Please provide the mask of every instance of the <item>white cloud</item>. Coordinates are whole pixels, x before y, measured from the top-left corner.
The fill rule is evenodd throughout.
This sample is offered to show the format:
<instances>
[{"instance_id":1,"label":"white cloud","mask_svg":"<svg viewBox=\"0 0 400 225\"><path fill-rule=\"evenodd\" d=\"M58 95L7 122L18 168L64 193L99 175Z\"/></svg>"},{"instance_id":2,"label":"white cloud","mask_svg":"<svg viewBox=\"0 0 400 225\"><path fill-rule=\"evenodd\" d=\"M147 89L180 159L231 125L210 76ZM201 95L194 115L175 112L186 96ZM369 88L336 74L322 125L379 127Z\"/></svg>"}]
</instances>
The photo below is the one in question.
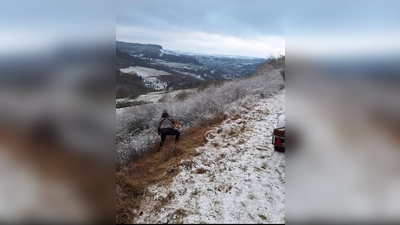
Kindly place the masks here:
<instances>
[{"instance_id":1,"label":"white cloud","mask_svg":"<svg viewBox=\"0 0 400 225\"><path fill-rule=\"evenodd\" d=\"M0 28L0 33L2 34L0 37L0 55L5 55L17 53L42 52L52 51L55 47L59 47L65 44L80 44L84 46L86 45L84 44L109 43L114 40L113 31L109 25L98 26L94 26L87 27L83 25L81 26L73 26L72 23L70 27L63 26L53 27L24 27Z\"/></svg>"},{"instance_id":2,"label":"white cloud","mask_svg":"<svg viewBox=\"0 0 400 225\"><path fill-rule=\"evenodd\" d=\"M116 28L116 32L117 40L122 41L144 43L159 44L163 46L163 48L191 52L207 54L218 54L239 55L248 56L265 57L271 54L285 54L285 40L283 37L275 36L268 36L260 35L256 36L252 39L245 39L231 36L227 36L199 31L189 29L173 28L158 30L145 28L122 26L118 25Z\"/></svg>"},{"instance_id":3,"label":"white cloud","mask_svg":"<svg viewBox=\"0 0 400 225\"><path fill-rule=\"evenodd\" d=\"M287 38L287 48L292 52L297 52L304 53L316 56L359 56L373 54L371 55L394 53L399 52L400 48L400 44L398 41L400 37L400 33L397 31L388 31L383 33L361 32L347 33L345 36L343 33L337 32L313 34L295 35L289 35Z\"/></svg>"}]
</instances>

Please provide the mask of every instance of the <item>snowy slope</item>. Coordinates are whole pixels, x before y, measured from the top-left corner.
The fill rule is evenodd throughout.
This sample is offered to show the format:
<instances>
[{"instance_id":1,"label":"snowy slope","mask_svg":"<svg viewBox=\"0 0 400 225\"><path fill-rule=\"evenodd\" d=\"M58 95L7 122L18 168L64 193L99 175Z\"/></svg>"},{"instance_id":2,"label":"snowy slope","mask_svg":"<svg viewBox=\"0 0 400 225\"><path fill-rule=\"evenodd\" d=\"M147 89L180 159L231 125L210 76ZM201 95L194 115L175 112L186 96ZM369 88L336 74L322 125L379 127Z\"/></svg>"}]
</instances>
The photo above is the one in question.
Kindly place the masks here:
<instances>
[{"instance_id":1,"label":"snowy slope","mask_svg":"<svg viewBox=\"0 0 400 225\"><path fill-rule=\"evenodd\" d=\"M126 73L131 73L133 72L140 76L144 78L153 76L164 75L171 75L171 74L165 71L150 68L144 67L137 66L133 67L125 68L120 69L121 72Z\"/></svg>"},{"instance_id":2,"label":"snowy slope","mask_svg":"<svg viewBox=\"0 0 400 225\"><path fill-rule=\"evenodd\" d=\"M274 152L271 142L271 133L278 123L278 117L285 113L285 92L268 99L255 100L247 110L238 106L235 110L242 113L240 117L226 120L219 126L207 132L206 137L208 141L205 145L196 149L198 154L191 161L182 161L180 167L181 171L169 186L156 185L149 188L151 193L142 204L140 216L134 223L285 223L284 203L285 199L285 153ZM167 196L174 196L171 201L159 211L152 208Z\"/></svg>"},{"instance_id":3,"label":"snowy slope","mask_svg":"<svg viewBox=\"0 0 400 225\"><path fill-rule=\"evenodd\" d=\"M163 49L160 49L160 53L161 51L160 56L162 56L164 54L178 56L180 56L180 54L177 54L171 51Z\"/></svg>"}]
</instances>

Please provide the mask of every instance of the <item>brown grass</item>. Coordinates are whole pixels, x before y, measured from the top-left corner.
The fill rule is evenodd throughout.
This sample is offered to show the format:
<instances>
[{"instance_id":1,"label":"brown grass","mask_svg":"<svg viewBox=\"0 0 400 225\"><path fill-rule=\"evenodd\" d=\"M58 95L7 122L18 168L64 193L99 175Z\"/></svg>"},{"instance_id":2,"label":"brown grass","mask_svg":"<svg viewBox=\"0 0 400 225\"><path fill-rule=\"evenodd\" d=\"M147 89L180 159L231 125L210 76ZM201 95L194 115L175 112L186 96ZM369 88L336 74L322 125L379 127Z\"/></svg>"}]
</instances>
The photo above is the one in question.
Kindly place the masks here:
<instances>
[{"instance_id":1,"label":"brown grass","mask_svg":"<svg viewBox=\"0 0 400 225\"><path fill-rule=\"evenodd\" d=\"M188 98L190 94L191 93L185 92L187 91L183 91L175 95L174 99L179 100L177 101L182 101Z\"/></svg>"},{"instance_id":2,"label":"brown grass","mask_svg":"<svg viewBox=\"0 0 400 225\"><path fill-rule=\"evenodd\" d=\"M158 101L159 102L164 102L170 98L171 97L167 94L163 95Z\"/></svg>"},{"instance_id":3,"label":"brown grass","mask_svg":"<svg viewBox=\"0 0 400 225\"><path fill-rule=\"evenodd\" d=\"M116 223L134 223L140 212L140 204L144 197L143 195L147 193L147 187L159 183L165 185L171 182L173 177L179 173L179 165L182 160L192 159L196 152L195 151L196 148L203 145L204 137L206 131L210 130L213 125L219 124L227 117L220 115L200 126L197 126L181 132L181 137L179 143L175 145L173 140L174 136L167 136L165 144L163 148L160 152L156 151L159 144L158 142L148 154L130 163L127 167L126 171L117 171L116 176ZM170 196L155 205L157 209L164 206L174 196Z\"/></svg>"},{"instance_id":4,"label":"brown grass","mask_svg":"<svg viewBox=\"0 0 400 225\"><path fill-rule=\"evenodd\" d=\"M246 127L244 123L243 123L241 128L240 129L241 132L244 132Z\"/></svg>"},{"instance_id":5,"label":"brown grass","mask_svg":"<svg viewBox=\"0 0 400 225\"><path fill-rule=\"evenodd\" d=\"M161 198L155 206L153 210L159 211L176 196L175 195L171 190L167 195L166 197Z\"/></svg>"},{"instance_id":6,"label":"brown grass","mask_svg":"<svg viewBox=\"0 0 400 225\"><path fill-rule=\"evenodd\" d=\"M219 161L225 158L226 156L227 155L223 153L221 154L220 154L217 160L218 161Z\"/></svg>"},{"instance_id":7,"label":"brown grass","mask_svg":"<svg viewBox=\"0 0 400 225\"><path fill-rule=\"evenodd\" d=\"M266 220L267 218L265 215L259 214L258 215L261 219Z\"/></svg>"},{"instance_id":8,"label":"brown grass","mask_svg":"<svg viewBox=\"0 0 400 225\"><path fill-rule=\"evenodd\" d=\"M207 170L203 168L199 168L197 169L196 169L195 173L198 174L203 174L207 172L209 170Z\"/></svg>"},{"instance_id":9,"label":"brown grass","mask_svg":"<svg viewBox=\"0 0 400 225\"><path fill-rule=\"evenodd\" d=\"M236 120L240 118L241 118L241 117L240 113L236 113L236 114L232 116L231 120Z\"/></svg>"},{"instance_id":10,"label":"brown grass","mask_svg":"<svg viewBox=\"0 0 400 225\"><path fill-rule=\"evenodd\" d=\"M212 142L212 145L217 148L218 147L220 146L218 142Z\"/></svg>"}]
</instances>

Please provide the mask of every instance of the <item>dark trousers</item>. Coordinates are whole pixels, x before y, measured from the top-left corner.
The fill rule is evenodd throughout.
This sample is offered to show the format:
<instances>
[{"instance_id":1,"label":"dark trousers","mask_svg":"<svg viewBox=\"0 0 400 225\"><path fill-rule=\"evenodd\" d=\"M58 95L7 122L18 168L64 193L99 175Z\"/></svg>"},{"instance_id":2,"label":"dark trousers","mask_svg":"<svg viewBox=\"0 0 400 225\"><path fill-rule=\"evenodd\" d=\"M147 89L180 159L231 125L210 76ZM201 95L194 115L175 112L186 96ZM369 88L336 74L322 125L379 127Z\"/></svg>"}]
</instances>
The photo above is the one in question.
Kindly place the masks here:
<instances>
[{"instance_id":1,"label":"dark trousers","mask_svg":"<svg viewBox=\"0 0 400 225\"><path fill-rule=\"evenodd\" d=\"M180 132L171 128L160 129L161 137L160 148L162 147L164 143L167 136L168 135L175 135L175 142L177 142L179 140Z\"/></svg>"}]
</instances>

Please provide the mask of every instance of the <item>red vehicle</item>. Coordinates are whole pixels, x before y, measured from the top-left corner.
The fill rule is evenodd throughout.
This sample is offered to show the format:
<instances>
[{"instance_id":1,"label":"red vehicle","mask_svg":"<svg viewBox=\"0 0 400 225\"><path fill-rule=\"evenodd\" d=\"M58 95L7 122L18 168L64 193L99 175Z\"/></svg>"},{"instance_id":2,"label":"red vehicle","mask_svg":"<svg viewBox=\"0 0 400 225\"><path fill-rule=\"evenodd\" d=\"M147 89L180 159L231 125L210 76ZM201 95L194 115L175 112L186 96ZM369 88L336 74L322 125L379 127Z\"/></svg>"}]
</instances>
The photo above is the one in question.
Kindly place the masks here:
<instances>
[{"instance_id":1,"label":"red vehicle","mask_svg":"<svg viewBox=\"0 0 400 225\"><path fill-rule=\"evenodd\" d=\"M280 152L285 152L285 117L284 115L280 115L278 123L277 128L273 129L272 136L272 143L274 146L274 150Z\"/></svg>"}]
</instances>

